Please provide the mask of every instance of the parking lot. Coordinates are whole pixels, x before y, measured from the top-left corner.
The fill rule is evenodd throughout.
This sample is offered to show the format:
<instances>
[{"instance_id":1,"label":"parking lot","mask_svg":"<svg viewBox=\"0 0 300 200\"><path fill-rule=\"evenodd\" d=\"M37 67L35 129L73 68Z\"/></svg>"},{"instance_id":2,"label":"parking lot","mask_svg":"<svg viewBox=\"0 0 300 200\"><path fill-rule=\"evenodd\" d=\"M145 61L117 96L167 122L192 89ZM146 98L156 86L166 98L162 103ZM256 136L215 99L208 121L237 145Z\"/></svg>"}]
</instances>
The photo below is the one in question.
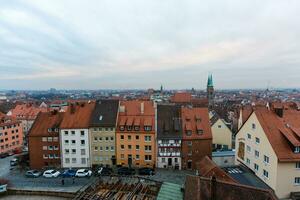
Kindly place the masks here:
<instances>
[{"instance_id":1,"label":"parking lot","mask_svg":"<svg viewBox=\"0 0 300 200\"><path fill-rule=\"evenodd\" d=\"M0 160L0 178L4 178L9 180L10 182L9 188L28 190L47 191L75 192L87 186L94 181L97 177L93 176L89 178L75 178L75 184L72 178L64 178L64 185L62 185L62 177L54 178L45 178L41 176L37 178L29 178L25 177L25 171L21 171L16 166L14 169L10 169L10 160L14 158L14 156L11 156ZM190 171L183 171L168 169L155 169L155 175L151 176L143 176L156 181L176 183L177 184L182 185L184 184L186 175L191 174L195 174ZM115 174L117 169L114 169Z\"/></svg>"}]
</instances>

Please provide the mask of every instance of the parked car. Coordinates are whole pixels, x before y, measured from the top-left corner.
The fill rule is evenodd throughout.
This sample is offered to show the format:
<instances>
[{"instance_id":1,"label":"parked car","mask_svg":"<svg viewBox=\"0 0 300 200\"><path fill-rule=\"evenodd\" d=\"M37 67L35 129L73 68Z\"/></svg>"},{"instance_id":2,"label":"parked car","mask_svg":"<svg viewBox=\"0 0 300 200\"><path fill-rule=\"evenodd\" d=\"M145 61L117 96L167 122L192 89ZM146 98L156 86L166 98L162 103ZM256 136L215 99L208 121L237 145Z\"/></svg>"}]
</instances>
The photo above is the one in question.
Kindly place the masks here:
<instances>
[{"instance_id":1,"label":"parked car","mask_svg":"<svg viewBox=\"0 0 300 200\"><path fill-rule=\"evenodd\" d=\"M118 169L118 174L121 175L134 175L135 174L135 170L131 168L126 167L122 167Z\"/></svg>"},{"instance_id":2,"label":"parked car","mask_svg":"<svg viewBox=\"0 0 300 200\"><path fill-rule=\"evenodd\" d=\"M92 175L92 171L87 169L81 169L77 170L77 171L75 175L77 177L90 177Z\"/></svg>"},{"instance_id":3,"label":"parked car","mask_svg":"<svg viewBox=\"0 0 300 200\"><path fill-rule=\"evenodd\" d=\"M18 159L14 158L11 160L10 161L10 166L16 166L18 163Z\"/></svg>"},{"instance_id":4,"label":"parked car","mask_svg":"<svg viewBox=\"0 0 300 200\"><path fill-rule=\"evenodd\" d=\"M58 177L60 174L60 172L56 170L46 170L43 174L43 175L45 178L49 178Z\"/></svg>"},{"instance_id":5,"label":"parked car","mask_svg":"<svg viewBox=\"0 0 300 200\"><path fill-rule=\"evenodd\" d=\"M35 178L41 176L42 172L40 172L36 170L30 170L26 172L25 175L26 177L31 178Z\"/></svg>"},{"instance_id":6,"label":"parked car","mask_svg":"<svg viewBox=\"0 0 300 200\"><path fill-rule=\"evenodd\" d=\"M3 158L5 158L9 156L9 154L7 153L3 153L1 154L0 155L1 160Z\"/></svg>"},{"instance_id":7,"label":"parked car","mask_svg":"<svg viewBox=\"0 0 300 200\"><path fill-rule=\"evenodd\" d=\"M112 173L112 169L108 167L102 167L97 170L97 175L111 175Z\"/></svg>"},{"instance_id":8,"label":"parked car","mask_svg":"<svg viewBox=\"0 0 300 200\"><path fill-rule=\"evenodd\" d=\"M76 170L72 169L68 169L64 171L62 175L63 178L72 177L74 177L76 174Z\"/></svg>"},{"instance_id":9,"label":"parked car","mask_svg":"<svg viewBox=\"0 0 300 200\"><path fill-rule=\"evenodd\" d=\"M154 175L155 173L153 169L151 168L140 168L138 171L139 175Z\"/></svg>"}]
</instances>

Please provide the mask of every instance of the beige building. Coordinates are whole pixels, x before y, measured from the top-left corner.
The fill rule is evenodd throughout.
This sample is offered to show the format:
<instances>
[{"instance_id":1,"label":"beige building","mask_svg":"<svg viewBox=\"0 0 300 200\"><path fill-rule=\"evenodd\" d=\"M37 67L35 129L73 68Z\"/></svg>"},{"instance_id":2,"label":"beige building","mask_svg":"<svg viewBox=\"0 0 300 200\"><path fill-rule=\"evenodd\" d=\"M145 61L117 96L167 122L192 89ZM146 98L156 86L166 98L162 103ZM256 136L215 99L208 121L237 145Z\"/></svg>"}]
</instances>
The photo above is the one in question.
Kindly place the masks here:
<instances>
[{"instance_id":1,"label":"beige building","mask_svg":"<svg viewBox=\"0 0 300 200\"><path fill-rule=\"evenodd\" d=\"M291 109L275 108L270 109L266 108L257 108L247 120L241 128L236 136L236 151L235 160L236 164L241 164L246 166L250 169L262 180L273 189L279 198L289 198L292 192L300 192L300 115L300 111Z\"/></svg>"},{"instance_id":2,"label":"beige building","mask_svg":"<svg viewBox=\"0 0 300 200\"><path fill-rule=\"evenodd\" d=\"M115 130L118 113L119 101L117 100L97 100L96 105L91 117L89 133L90 133L90 146L91 158L92 166L103 165L116 165L116 145Z\"/></svg>"},{"instance_id":3,"label":"beige building","mask_svg":"<svg viewBox=\"0 0 300 200\"><path fill-rule=\"evenodd\" d=\"M212 141L214 150L221 149L225 150L232 149L232 132L226 124L226 122L222 119L217 116L217 114L214 115L210 114L210 118L212 135L213 139Z\"/></svg>"}]
</instances>

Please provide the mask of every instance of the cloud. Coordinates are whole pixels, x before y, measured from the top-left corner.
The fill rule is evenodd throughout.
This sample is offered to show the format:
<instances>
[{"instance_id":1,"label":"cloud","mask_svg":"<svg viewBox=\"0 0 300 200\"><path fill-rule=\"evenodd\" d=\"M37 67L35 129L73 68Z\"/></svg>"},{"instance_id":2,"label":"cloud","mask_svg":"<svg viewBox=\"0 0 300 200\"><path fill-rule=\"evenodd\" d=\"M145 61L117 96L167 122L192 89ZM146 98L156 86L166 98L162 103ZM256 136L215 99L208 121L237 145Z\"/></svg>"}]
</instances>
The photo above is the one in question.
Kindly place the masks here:
<instances>
[{"instance_id":1,"label":"cloud","mask_svg":"<svg viewBox=\"0 0 300 200\"><path fill-rule=\"evenodd\" d=\"M127 1L92 0L88 2L80 0L68 0L64 1L56 0L46 1L24 0L3 1L0 10L0 89L43 89L52 87L63 88L120 88L157 87L162 83L168 88L188 88L192 86L196 88L204 88L208 72L213 72L217 88L241 88L264 87L270 79L279 87L299 87L300 69L300 41L298 37L300 30L298 23L298 9L300 2L296 0L284 1L269 1L247 0L242 2L237 0L221 1L216 0L208 1L193 0L185 2L178 0L154 1L141 1L137 0ZM60 81L51 81L57 77Z\"/></svg>"}]
</instances>

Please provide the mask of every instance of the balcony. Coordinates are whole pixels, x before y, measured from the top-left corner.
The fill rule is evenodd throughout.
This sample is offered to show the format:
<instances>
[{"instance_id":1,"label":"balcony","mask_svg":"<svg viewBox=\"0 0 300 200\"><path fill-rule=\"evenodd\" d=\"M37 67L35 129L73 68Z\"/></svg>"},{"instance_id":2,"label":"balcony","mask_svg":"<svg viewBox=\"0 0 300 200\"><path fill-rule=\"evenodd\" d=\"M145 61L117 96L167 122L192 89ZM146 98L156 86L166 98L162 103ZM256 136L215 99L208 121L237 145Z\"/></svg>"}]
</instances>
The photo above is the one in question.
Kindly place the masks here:
<instances>
[{"instance_id":1,"label":"balcony","mask_svg":"<svg viewBox=\"0 0 300 200\"><path fill-rule=\"evenodd\" d=\"M181 156L180 152L159 152L159 156L162 157L180 157Z\"/></svg>"}]
</instances>

